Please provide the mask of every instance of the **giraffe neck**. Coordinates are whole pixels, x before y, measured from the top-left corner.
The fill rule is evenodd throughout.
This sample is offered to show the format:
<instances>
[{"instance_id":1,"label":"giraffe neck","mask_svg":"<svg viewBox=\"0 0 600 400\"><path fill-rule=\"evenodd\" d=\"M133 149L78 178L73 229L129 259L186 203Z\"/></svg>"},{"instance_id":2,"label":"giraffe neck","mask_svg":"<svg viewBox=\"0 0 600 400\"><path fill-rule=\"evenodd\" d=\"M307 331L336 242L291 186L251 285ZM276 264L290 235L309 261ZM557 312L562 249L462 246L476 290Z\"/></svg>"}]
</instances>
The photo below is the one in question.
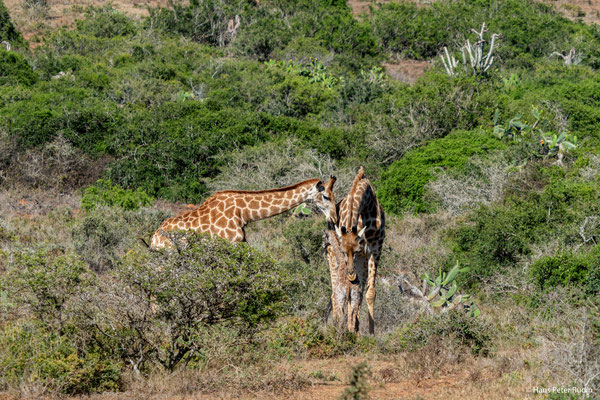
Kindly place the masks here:
<instances>
[{"instance_id":1,"label":"giraffe neck","mask_svg":"<svg viewBox=\"0 0 600 400\"><path fill-rule=\"evenodd\" d=\"M365 206L364 201L369 199L364 198L371 186L367 178L359 174L361 176L354 180L353 184L350 191L344 201L345 202L340 219L341 225L349 229L358 225L358 221L363 207Z\"/></svg>"},{"instance_id":2,"label":"giraffe neck","mask_svg":"<svg viewBox=\"0 0 600 400\"><path fill-rule=\"evenodd\" d=\"M239 196L244 202L241 211L241 216L244 224L278 215L295 207L309 199L316 192L316 186L319 181L318 179L312 179L298 184L275 190L260 191L254 192L249 191L245 192L237 192L236 197Z\"/></svg>"}]
</instances>

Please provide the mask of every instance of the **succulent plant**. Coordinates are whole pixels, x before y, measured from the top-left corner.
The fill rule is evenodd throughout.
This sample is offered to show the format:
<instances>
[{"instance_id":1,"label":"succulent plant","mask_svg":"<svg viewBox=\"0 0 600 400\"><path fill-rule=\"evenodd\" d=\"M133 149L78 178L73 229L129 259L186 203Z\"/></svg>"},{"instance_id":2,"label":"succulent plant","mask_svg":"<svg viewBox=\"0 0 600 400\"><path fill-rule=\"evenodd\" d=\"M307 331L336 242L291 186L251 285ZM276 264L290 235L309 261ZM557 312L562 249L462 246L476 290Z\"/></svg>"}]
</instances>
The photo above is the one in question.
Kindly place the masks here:
<instances>
[{"instance_id":1,"label":"succulent plant","mask_svg":"<svg viewBox=\"0 0 600 400\"><path fill-rule=\"evenodd\" d=\"M574 149L577 148L577 136L571 134L567 132L563 132L559 135L555 134L552 135L542 136L540 143L547 148L548 152L547 153L548 156L554 156L556 155L558 159L558 163L562 163L562 160L565 154Z\"/></svg>"},{"instance_id":2,"label":"succulent plant","mask_svg":"<svg viewBox=\"0 0 600 400\"><path fill-rule=\"evenodd\" d=\"M423 284L423 290L417 288L405 279L400 282L400 288L402 292L416 299L423 304L428 311L436 310L440 312L448 312L455 309L462 309L469 315L475 317L480 316L480 311L475 305L470 295L466 294L457 294L458 287L456 280L460 272L467 272L469 267L461 268L458 261L453 268L446 273L439 269L439 275L435 278L426 273L422 274ZM426 295L428 285L431 289Z\"/></svg>"},{"instance_id":3,"label":"succulent plant","mask_svg":"<svg viewBox=\"0 0 600 400\"><path fill-rule=\"evenodd\" d=\"M471 29L478 37L477 41L472 45L469 39L460 49L464 67L466 70L470 64L471 70L475 75L485 75L493 63L494 59L493 53L496 40L501 35L495 33L491 35L489 45L486 50L486 41L483 36L487 30L484 22L480 30ZM453 76L456 74L455 69L459 63L455 58L449 54L448 49L444 47L445 58L441 55L442 62L448 75ZM467 54L469 61L467 65ZM487 54L483 54L487 51Z\"/></svg>"}]
</instances>

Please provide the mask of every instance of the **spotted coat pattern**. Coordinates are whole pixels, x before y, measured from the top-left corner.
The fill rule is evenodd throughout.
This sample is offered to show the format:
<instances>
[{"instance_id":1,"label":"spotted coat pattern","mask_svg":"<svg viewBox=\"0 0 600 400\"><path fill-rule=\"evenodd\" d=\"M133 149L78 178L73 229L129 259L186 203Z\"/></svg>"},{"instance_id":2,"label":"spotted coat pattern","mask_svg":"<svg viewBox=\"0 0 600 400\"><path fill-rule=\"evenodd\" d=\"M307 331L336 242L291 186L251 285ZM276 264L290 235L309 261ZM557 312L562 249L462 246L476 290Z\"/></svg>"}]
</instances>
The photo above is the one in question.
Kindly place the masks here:
<instances>
[{"instance_id":1,"label":"spotted coat pattern","mask_svg":"<svg viewBox=\"0 0 600 400\"><path fill-rule=\"evenodd\" d=\"M348 329L353 332L359 332L359 323L360 307L365 287L369 318L369 333L374 334L374 320L375 282L378 265L385 236L385 215L372 186L361 167L348 194L338 205L338 222L335 228L337 243L332 248L333 252L337 247L343 256L343 268L346 272L347 280L347 289L345 297L337 295L337 301L345 300L345 306L332 304L334 309L343 309L346 316ZM336 257L329 256L331 270L331 261L335 261Z\"/></svg>"},{"instance_id":2,"label":"spotted coat pattern","mask_svg":"<svg viewBox=\"0 0 600 400\"><path fill-rule=\"evenodd\" d=\"M173 246L167 232L176 230L191 231L219 236L233 242L246 241L244 226L250 222L260 220L279 214L291 209L308 200L314 201L319 209L329 218L336 213L331 210L336 206L326 194L331 192L336 177L332 177L324 184L320 179L310 179L287 187L258 191L227 191L217 192L196 209L166 220L161 224L152 237L150 246L153 250Z\"/></svg>"}]
</instances>

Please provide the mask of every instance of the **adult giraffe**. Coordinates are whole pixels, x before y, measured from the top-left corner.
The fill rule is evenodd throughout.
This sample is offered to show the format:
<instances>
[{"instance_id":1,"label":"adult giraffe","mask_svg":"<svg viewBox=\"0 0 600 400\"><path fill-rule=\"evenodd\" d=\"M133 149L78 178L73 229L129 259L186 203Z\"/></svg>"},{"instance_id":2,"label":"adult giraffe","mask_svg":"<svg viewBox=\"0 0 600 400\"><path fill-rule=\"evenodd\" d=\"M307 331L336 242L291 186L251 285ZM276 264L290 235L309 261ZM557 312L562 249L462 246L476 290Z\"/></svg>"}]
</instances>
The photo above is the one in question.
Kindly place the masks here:
<instances>
[{"instance_id":1,"label":"adult giraffe","mask_svg":"<svg viewBox=\"0 0 600 400\"><path fill-rule=\"evenodd\" d=\"M349 192L338 206L339 222L334 226L338 242L334 244L340 249L332 248L329 257L330 268L335 259L334 254L336 250L342 253L348 282L346 298L347 322L349 331L359 332L359 310L365 286L367 287L366 298L369 316L369 333L374 334L375 279L385 234L385 216L382 208L377 199L373 188L369 181L364 174L364 170L361 166ZM341 262L337 262L339 269Z\"/></svg>"},{"instance_id":2,"label":"adult giraffe","mask_svg":"<svg viewBox=\"0 0 600 400\"><path fill-rule=\"evenodd\" d=\"M286 187L259 191L240 191L232 190L217 192L196 209L166 220L161 224L152 237L150 245L151 249L159 249L173 245L165 232L173 230L192 230L199 233L209 233L226 239L233 242L246 241L244 228L248 223L277 215L293 208L306 201L314 201L319 209L323 212L328 220L333 220L336 216L332 190L336 178L333 176L325 183L318 179L310 179Z\"/></svg>"}]
</instances>

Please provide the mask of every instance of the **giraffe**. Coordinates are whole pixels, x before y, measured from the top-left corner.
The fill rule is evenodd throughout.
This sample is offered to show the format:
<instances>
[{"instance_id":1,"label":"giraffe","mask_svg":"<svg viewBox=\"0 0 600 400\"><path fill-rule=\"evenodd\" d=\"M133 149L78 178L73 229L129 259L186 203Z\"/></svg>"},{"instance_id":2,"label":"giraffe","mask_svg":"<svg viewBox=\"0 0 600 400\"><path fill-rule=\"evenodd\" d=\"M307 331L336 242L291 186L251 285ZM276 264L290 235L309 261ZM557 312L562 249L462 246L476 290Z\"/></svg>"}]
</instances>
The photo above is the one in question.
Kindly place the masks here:
<instances>
[{"instance_id":1,"label":"giraffe","mask_svg":"<svg viewBox=\"0 0 600 400\"><path fill-rule=\"evenodd\" d=\"M365 286L367 287L366 298L369 316L369 333L374 334L375 279L385 234L385 216L382 208L377 199L373 188L369 180L364 174L364 168L360 167L349 193L338 205L338 222L335 226L335 230L340 252L343 256L347 282L346 304L347 308L347 323L349 331L358 332L359 328L359 310Z\"/></svg>"},{"instance_id":2,"label":"giraffe","mask_svg":"<svg viewBox=\"0 0 600 400\"><path fill-rule=\"evenodd\" d=\"M329 180L324 183L318 179L310 179L286 187L259 191L238 191L232 190L217 192L196 209L166 220L162 223L152 237L150 246L153 250L173 246L165 232L172 230L192 230L199 233L203 232L219 236L233 242L246 241L244 228L248 223L277 215L291 209L308 200L314 201L319 209L323 212L328 220L336 217L332 188L337 178L331 175Z\"/></svg>"}]
</instances>

